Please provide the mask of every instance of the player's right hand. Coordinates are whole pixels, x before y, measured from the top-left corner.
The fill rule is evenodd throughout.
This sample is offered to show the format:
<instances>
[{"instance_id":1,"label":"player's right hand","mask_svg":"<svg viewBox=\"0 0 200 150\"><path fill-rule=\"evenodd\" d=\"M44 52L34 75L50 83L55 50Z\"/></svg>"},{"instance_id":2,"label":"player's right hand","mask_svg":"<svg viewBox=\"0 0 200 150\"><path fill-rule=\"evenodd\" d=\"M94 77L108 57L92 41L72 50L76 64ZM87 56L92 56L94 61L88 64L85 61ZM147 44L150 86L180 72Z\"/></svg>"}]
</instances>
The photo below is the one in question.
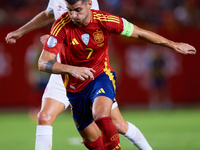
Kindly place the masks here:
<instances>
[{"instance_id":1,"label":"player's right hand","mask_svg":"<svg viewBox=\"0 0 200 150\"><path fill-rule=\"evenodd\" d=\"M5 41L10 44L15 44L17 39L19 39L22 35L19 34L19 32L15 31L8 33L6 37L5 36Z\"/></svg>"}]
</instances>

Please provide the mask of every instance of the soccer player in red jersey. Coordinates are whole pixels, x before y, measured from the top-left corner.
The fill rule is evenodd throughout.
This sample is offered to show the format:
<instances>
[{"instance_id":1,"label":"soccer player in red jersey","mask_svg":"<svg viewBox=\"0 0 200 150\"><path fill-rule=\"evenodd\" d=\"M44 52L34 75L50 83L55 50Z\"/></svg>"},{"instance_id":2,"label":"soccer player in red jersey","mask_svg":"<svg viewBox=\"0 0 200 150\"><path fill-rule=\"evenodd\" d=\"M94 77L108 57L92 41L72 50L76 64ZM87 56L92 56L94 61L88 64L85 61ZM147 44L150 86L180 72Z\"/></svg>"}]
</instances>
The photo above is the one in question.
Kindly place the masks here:
<instances>
[{"instance_id":1,"label":"soccer player in red jersey","mask_svg":"<svg viewBox=\"0 0 200 150\"><path fill-rule=\"evenodd\" d=\"M195 48L189 44L173 42L155 33L142 29L122 18L107 13L102 11L90 10L91 6L91 0L66 0L66 4L68 9L68 13L64 13L58 20L56 20L52 28L50 36L44 47L44 49L40 57L38 65L40 70L56 74L64 74L62 75L67 91L67 95L69 99L75 123L78 130L83 139L85 145L88 149L103 150L110 150L121 149L117 130L111 121L110 114L112 104L115 100L115 74L109 63L108 50L108 38L111 33L138 39L151 43L171 48L180 53L185 54L195 54L196 52ZM55 61L56 55L60 52L61 63ZM99 128L102 132L100 137Z\"/></svg>"},{"instance_id":2,"label":"soccer player in red jersey","mask_svg":"<svg viewBox=\"0 0 200 150\"><path fill-rule=\"evenodd\" d=\"M44 150L51 150L52 148L53 129L52 125L55 120L59 114L63 111L69 106L69 102L66 93L66 89L64 86L61 75L57 74L51 74L50 78L42 97L42 106L40 111L37 116L38 116L37 123L36 131L35 150L40 150L42 146ZM64 12L68 11L66 7L66 4L64 0L49 0L49 2L46 10L43 11L37 15L31 20L27 23L18 29L12 32L8 33L5 39L7 43L14 44L18 38L37 28L40 28L51 22L61 16ZM133 124L127 121L125 121L120 112L117 102L112 104L111 113L111 118L119 133L126 138L135 146L139 149L148 150L153 150L149 144L139 129ZM99 10L99 6L97 0L92 0L92 5L91 9ZM46 43L45 42L50 35L46 35L41 37L42 43ZM60 62L60 58L58 53L57 57L57 61Z\"/></svg>"}]
</instances>

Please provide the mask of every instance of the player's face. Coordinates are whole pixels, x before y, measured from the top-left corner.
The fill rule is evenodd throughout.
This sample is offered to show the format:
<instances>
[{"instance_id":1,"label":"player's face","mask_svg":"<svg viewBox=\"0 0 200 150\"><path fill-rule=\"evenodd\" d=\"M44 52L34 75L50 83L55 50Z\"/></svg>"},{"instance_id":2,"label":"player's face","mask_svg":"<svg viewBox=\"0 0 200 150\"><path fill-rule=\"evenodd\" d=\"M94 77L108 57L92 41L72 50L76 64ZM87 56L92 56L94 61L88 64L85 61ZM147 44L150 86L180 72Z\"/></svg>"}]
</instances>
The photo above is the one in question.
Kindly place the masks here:
<instances>
[{"instance_id":1,"label":"player's face","mask_svg":"<svg viewBox=\"0 0 200 150\"><path fill-rule=\"evenodd\" d=\"M79 25L87 26L89 24L90 20L90 9L92 5L92 1L87 1L89 2L82 3L82 1L79 1L73 5L70 5L70 4L66 2L66 4L70 18L71 18L74 24Z\"/></svg>"}]
</instances>

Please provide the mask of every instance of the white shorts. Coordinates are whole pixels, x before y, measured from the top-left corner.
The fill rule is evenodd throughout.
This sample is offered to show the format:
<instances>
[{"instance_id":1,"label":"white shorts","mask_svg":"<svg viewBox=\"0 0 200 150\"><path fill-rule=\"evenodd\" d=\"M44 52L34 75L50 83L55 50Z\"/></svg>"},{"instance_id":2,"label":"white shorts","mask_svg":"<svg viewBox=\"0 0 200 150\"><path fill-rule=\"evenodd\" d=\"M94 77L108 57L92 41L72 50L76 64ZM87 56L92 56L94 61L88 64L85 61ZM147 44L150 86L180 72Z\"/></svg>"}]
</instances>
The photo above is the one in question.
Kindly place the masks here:
<instances>
[{"instance_id":1,"label":"white shorts","mask_svg":"<svg viewBox=\"0 0 200 150\"><path fill-rule=\"evenodd\" d=\"M49 81L43 94L42 101L45 98L51 98L60 102L64 104L65 106L65 110L69 105L70 104L66 95L66 88L64 86L63 81L61 75L53 74L52 73L49 79ZM111 110L112 109L113 109L118 106L117 102L113 103Z\"/></svg>"},{"instance_id":2,"label":"white shorts","mask_svg":"<svg viewBox=\"0 0 200 150\"><path fill-rule=\"evenodd\" d=\"M50 75L49 81L44 92L42 99L47 98L51 98L60 102L64 104L65 105L65 109L69 106L69 102L67 97L66 94L66 88L64 86L62 78L60 74L59 75L57 74L51 74L51 77Z\"/></svg>"}]
</instances>

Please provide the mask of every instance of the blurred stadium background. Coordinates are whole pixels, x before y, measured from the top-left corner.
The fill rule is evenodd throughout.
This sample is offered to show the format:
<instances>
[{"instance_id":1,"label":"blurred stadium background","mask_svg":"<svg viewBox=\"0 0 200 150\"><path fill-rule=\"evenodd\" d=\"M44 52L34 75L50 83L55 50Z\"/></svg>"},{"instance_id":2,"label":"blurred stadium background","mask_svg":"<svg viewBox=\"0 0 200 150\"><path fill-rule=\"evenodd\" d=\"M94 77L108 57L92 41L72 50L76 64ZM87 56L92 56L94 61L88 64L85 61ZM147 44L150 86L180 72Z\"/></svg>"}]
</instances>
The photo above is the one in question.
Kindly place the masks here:
<instances>
[{"instance_id":1,"label":"blurred stadium background","mask_svg":"<svg viewBox=\"0 0 200 150\"><path fill-rule=\"evenodd\" d=\"M125 119L135 124L140 128L154 149L161 149L163 150L176 149L187 150L185 149L195 150L200 149L200 145L198 141L200 138L200 122L199 118L200 112L200 72L199 67L200 55L198 51L200 47L199 37L200 33L200 0L108 0L99 0L100 9L125 18L135 24L145 29L150 30L177 42L185 42L194 46L197 50L197 54L192 56L186 55L181 55L169 49L126 38L125 37L111 36L110 41L110 58L111 64L117 75L117 93L116 97ZM0 0L0 105L0 149L22 149L20 150L34 149L35 131L36 124L35 115L41 103L41 97L48 79L49 75L37 71L37 60L42 49L39 39L41 35L49 33L51 25L37 30L25 35L13 45L7 45L4 39L8 33L18 28L30 20L38 13L46 9L49 0L8 0L6 1ZM70 115L70 111L66 110L54 123L54 139L53 148L58 150L61 149L84 149ZM130 143L121 138L122 142L122 148L125 150L133 149Z\"/></svg>"}]
</instances>

